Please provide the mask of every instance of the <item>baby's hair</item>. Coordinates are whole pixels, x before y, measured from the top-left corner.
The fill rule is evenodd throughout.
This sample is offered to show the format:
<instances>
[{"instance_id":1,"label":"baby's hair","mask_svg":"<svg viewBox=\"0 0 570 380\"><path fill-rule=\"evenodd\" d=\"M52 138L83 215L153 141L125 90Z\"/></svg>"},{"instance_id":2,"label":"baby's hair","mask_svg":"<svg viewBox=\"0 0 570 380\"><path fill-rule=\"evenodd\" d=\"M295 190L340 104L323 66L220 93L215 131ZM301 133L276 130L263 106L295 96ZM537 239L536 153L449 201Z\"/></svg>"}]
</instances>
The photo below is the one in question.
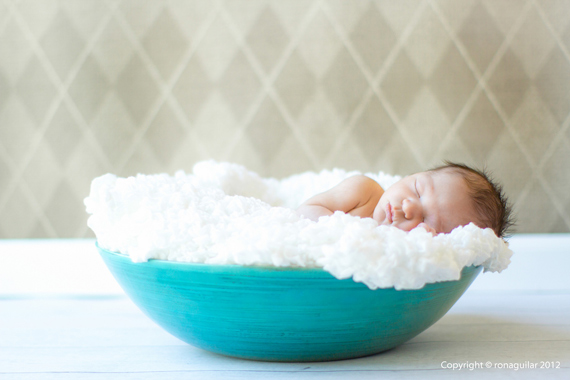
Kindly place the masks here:
<instances>
[{"instance_id":1,"label":"baby's hair","mask_svg":"<svg viewBox=\"0 0 570 380\"><path fill-rule=\"evenodd\" d=\"M504 238L509 236L510 232L510 228L514 226L514 219L512 215L512 207L507 198L501 185L494 181L486 170L478 170L462 164L451 162L446 160L443 165L431 169L430 171L450 170L461 175L468 187L481 223L480 227L490 227L498 237Z\"/></svg>"}]
</instances>

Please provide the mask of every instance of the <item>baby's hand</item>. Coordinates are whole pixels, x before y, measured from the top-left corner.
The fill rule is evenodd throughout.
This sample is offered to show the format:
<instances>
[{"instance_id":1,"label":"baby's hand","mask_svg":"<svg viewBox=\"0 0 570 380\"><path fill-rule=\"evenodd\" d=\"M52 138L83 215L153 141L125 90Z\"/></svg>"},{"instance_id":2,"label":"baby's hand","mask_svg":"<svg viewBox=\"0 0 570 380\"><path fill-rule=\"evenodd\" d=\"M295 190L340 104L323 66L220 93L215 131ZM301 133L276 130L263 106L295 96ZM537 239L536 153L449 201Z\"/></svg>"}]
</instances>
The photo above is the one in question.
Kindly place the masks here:
<instances>
[{"instance_id":1,"label":"baby's hand","mask_svg":"<svg viewBox=\"0 0 570 380\"><path fill-rule=\"evenodd\" d=\"M429 232L434 236L435 236L438 234L436 230L427 224L422 222L422 223L419 224L413 229L418 228L422 228Z\"/></svg>"}]
</instances>

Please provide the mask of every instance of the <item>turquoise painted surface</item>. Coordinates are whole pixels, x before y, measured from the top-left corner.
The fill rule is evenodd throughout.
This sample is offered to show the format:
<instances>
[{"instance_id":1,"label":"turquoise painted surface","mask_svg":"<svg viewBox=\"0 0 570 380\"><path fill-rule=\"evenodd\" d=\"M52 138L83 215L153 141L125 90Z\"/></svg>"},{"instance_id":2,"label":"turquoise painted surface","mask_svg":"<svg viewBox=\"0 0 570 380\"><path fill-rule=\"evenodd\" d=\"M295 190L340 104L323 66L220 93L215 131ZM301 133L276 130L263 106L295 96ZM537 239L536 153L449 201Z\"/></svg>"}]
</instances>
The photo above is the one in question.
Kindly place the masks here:
<instances>
[{"instance_id":1,"label":"turquoise painted surface","mask_svg":"<svg viewBox=\"0 0 570 380\"><path fill-rule=\"evenodd\" d=\"M465 267L460 280L428 284L420 290L371 289L350 279L338 280L326 271L320 269L253 267L183 263L155 260L144 263L133 263L127 256L97 248L109 269L128 295L141 310L169 333L190 344L220 354L249 359L275 361L322 361L354 358L378 353L397 346L419 334L443 316L464 292L481 271L482 267Z\"/></svg>"}]
</instances>

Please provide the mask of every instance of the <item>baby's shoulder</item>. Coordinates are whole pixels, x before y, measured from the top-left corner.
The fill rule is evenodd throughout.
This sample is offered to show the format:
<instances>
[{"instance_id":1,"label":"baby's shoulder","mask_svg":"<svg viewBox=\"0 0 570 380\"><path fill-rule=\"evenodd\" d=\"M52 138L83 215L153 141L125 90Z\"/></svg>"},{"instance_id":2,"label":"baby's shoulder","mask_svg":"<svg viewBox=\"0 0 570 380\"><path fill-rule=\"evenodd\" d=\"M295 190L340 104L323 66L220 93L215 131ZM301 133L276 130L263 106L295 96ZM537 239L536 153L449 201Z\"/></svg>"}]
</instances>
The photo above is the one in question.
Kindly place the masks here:
<instances>
[{"instance_id":1,"label":"baby's shoulder","mask_svg":"<svg viewBox=\"0 0 570 380\"><path fill-rule=\"evenodd\" d=\"M355 175L348 178L342 183L345 187L350 189L353 191L360 193L383 192L383 190L379 183L371 178L361 174Z\"/></svg>"},{"instance_id":2,"label":"baby's shoulder","mask_svg":"<svg viewBox=\"0 0 570 380\"><path fill-rule=\"evenodd\" d=\"M346 181L348 181L352 184L358 186L370 186L374 187L376 186L380 187L379 183L375 181L375 180L365 175L361 174L357 174L346 179Z\"/></svg>"}]
</instances>

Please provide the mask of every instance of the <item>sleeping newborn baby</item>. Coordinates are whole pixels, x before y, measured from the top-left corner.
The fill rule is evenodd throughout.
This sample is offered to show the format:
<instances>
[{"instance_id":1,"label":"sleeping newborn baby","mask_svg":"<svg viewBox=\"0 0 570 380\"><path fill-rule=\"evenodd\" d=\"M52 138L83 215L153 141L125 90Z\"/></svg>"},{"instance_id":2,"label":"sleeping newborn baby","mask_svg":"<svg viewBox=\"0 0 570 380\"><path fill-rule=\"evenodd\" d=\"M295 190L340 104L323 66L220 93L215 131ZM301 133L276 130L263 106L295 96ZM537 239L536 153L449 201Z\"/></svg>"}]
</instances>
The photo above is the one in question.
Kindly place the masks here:
<instances>
[{"instance_id":1,"label":"sleeping newborn baby","mask_svg":"<svg viewBox=\"0 0 570 380\"><path fill-rule=\"evenodd\" d=\"M509 227L513 224L511 220L511 208L500 186L496 184L483 172L461 164L446 162L446 164L437 168L407 176L385 190L375 181L363 175L354 176L346 179L336 186L305 201L296 211L302 215L315 221L321 216L330 215L338 210L355 216L372 218L382 225L391 225L406 231L421 227L435 235L439 233L449 233L455 228L472 222L480 228L491 228L498 237L504 237Z\"/></svg>"}]
</instances>

